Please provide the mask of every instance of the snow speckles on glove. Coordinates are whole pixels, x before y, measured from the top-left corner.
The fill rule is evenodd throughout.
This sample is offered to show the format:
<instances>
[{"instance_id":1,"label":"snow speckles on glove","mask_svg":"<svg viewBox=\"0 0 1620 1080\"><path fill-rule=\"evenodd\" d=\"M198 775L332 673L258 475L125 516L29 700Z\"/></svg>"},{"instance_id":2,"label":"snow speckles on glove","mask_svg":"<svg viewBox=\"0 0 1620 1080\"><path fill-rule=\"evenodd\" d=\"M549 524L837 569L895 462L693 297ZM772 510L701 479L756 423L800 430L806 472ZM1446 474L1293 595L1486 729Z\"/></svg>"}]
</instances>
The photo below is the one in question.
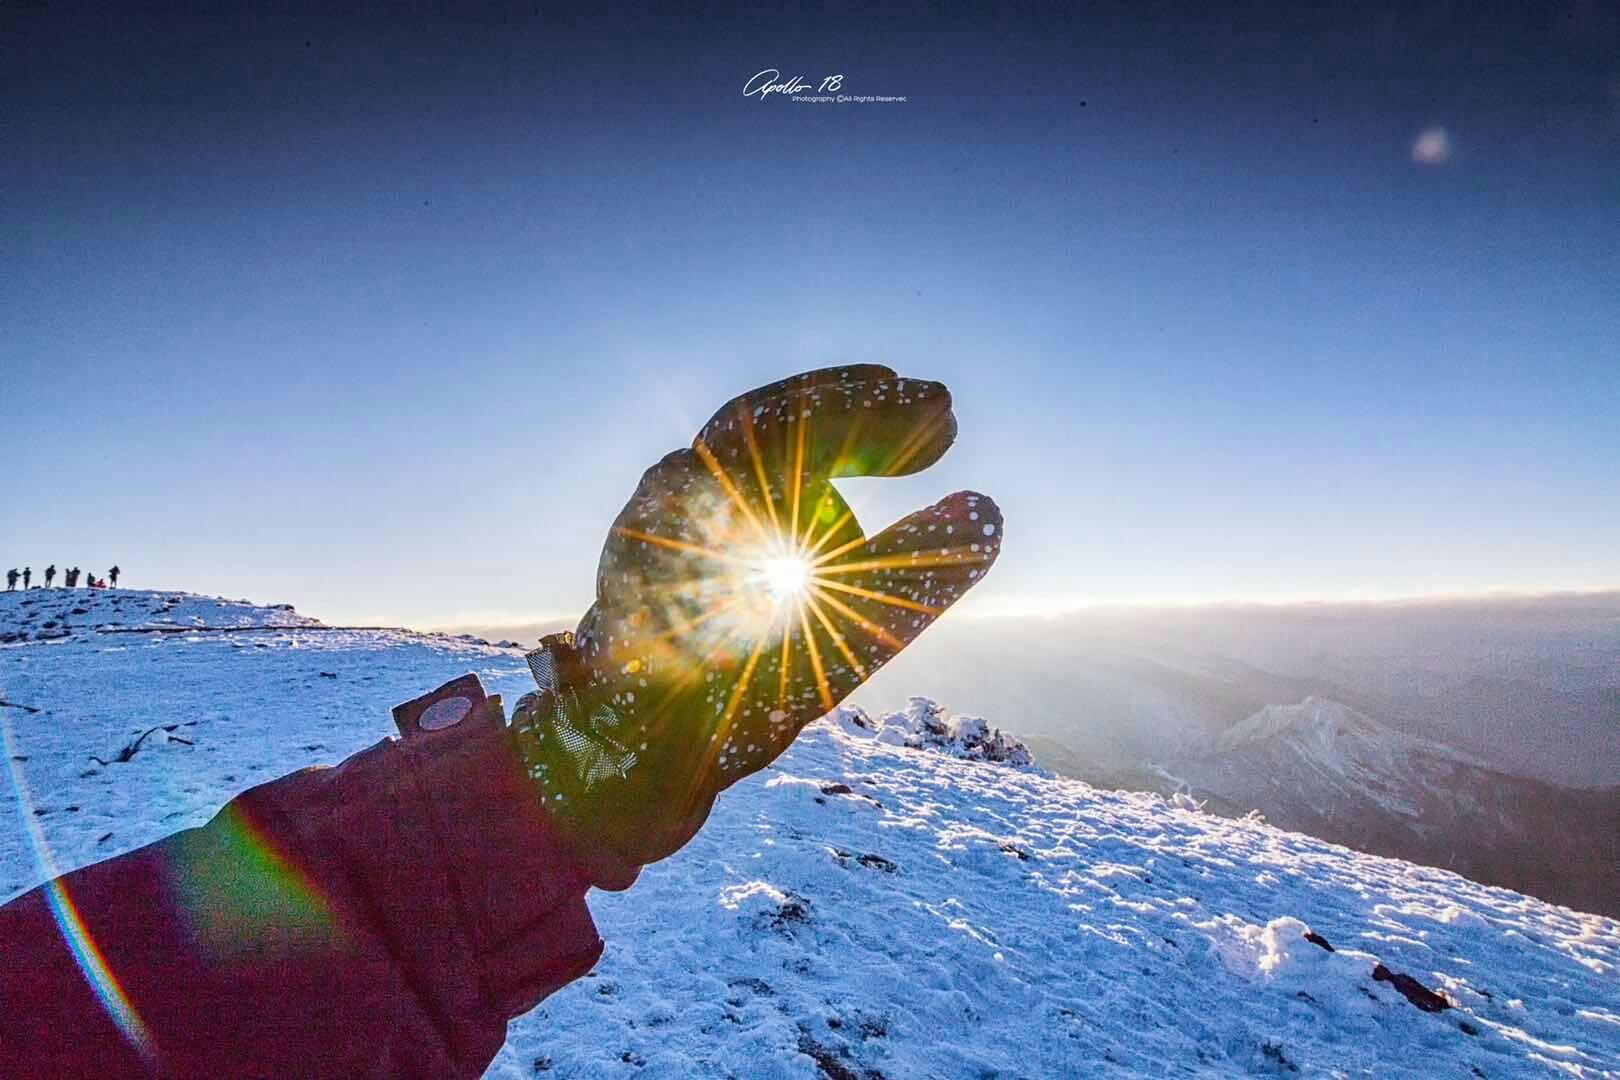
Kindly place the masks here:
<instances>
[{"instance_id":1,"label":"snow speckles on glove","mask_svg":"<svg viewBox=\"0 0 1620 1080\"><path fill-rule=\"evenodd\" d=\"M670 453L648 470L610 532L599 566L596 601L574 634L549 637L530 659L542 692L520 708L516 724L549 807L638 864L676 850L701 824L718 792L777 757L805 724L830 710L925 629L989 570L1001 548L1001 516L992 499L974 492L957 492L868 539L831 480L838 477L900 475L924 469L947 451L957 434L949 392L938 383L900 377L885 367L862 365L807 373L743 395L724 406L702 428L690 448Z\"/></svg>"}]
</instances>

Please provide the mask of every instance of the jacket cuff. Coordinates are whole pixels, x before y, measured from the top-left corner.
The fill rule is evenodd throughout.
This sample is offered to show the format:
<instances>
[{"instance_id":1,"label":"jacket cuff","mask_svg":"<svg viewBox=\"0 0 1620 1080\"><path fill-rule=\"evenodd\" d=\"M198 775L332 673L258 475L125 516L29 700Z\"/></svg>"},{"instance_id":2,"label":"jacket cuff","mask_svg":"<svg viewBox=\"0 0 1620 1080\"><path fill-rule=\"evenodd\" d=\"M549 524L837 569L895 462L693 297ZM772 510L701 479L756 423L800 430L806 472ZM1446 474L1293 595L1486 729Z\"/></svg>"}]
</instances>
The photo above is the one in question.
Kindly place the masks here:
<instances>
[{"instance_id":1,"label":"jacket cuff","mask_svg":"<svg viewBox=\"0 0 1620 1080\"><path fill-rule=\"evenodd\" d=\"M592 967L604 946L583 899L592 881L543 806L509 735L500 697L486 698L477 676L468 674L393 710L402 740L387 745L397 751L414 786L399 807L408 817L400 823L411 833L432 836L440 855L442 880L450 887L446 900L478 962L482 994L514 1017ZM413 917L404 904L395 904L407 925ZM420 899L408 886L402 899Z\"/></svg>"},{"instance_id":2,"label":"jacket cuff","mask_svg":"<svg viewBox=\"0 0 1620 1080\"><path fill-rule=\"evenodd\" d=\"M584 900L589 883L546 817L507 735L499 698L486 699L476 677L468 675L395 709L404 738L385 740L331 769L310 770L246 793L237 800L273 833L298 837L304 850L330 852L342 868L346 920L380 937L413 1008L427 1021L417 1046L440 1045L454 1062L484 1067L504 1042L505 1022L592 968L604 947Z\"/></svg>"}]
</instances>

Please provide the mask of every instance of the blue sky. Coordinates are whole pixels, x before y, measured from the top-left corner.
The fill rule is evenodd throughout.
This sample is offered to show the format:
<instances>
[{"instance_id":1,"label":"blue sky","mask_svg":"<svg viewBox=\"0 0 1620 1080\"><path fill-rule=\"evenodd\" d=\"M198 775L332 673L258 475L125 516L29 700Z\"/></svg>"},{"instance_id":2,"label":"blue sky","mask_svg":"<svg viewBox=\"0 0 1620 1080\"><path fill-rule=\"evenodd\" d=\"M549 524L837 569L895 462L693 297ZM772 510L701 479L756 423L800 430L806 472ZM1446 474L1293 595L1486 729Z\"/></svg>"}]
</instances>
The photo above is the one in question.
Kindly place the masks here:
<instances>
[{"instance_id":1,"label":"blue sky","mask_svg":"<svg viewBox=\"0 0 1620 1080\"><path fill-rule=\"evenodd\" d=\"M1261 6L1218 18L1136 7L953 18L921 9L877 19L817 8L663 21L511 13L474 22L423 19L95 21L14 12L0 223L0 389L7 479L0 562L122 567L128 582L282 601L327 618L437 624L578 614L588 603L603 532L645 468L734 393L808 367L872 360L952 386L962 430L956 450L927 474L846 487L869 530L961 486L994 494L1010 530L1001 564L973 599L982 611L1040 611L1117 600L1288 599L1620 585L1620 22L1589 6L1454 17L1403 7L1330 21ZM907 95L907 103L831 105L743 97L748 77L770 66L811 80L843 72L848 93ZM1433 127L1448 132L1449 160L1415 163L1412 141Z\"/></svg>"}]
</instances>

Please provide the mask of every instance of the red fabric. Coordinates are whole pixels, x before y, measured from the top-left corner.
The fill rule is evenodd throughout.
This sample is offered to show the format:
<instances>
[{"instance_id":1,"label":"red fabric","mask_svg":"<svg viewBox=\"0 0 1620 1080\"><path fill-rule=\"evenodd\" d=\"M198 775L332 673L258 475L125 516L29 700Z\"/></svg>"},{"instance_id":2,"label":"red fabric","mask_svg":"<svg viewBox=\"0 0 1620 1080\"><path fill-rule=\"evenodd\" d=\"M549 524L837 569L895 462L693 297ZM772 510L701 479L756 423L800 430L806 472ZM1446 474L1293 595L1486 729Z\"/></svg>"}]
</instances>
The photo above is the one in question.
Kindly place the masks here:
<instances>
[{"instance_id":1,"label":"red fabric","mask_svg":"<svg viewBox=\"0 0 1620 1080\"><path fill-rule=\"evenodd\" d=\"M584 901L588 883L558 843L509 744L497 698L486 703L475 679L473 709L458 725L380 743L333 768L304 770L248 791L230 802L209 824L65 876L0 907L0 1076L479 1076L505 1040L505 1022L592 967L603 948ZM97 994L71 943L88 955L71 916L53 916L52 894L70 901L136 1017L134 1043L115 1023L117 993ZM417 701L425 702L468 683L461 679Z\"/></svg>"}]
</instances>

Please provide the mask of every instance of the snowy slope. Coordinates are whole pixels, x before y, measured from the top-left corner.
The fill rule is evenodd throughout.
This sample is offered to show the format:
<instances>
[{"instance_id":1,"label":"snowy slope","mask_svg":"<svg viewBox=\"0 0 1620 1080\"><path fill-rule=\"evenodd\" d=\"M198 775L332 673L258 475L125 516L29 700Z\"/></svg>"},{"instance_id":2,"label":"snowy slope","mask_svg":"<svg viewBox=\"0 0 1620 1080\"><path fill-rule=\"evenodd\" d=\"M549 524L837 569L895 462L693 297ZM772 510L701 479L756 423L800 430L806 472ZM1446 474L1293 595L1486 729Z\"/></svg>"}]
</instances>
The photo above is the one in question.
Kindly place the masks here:
<instances>
[{"instance_id":1,"label":"snowy slope","mask_svg":"<svg viewBox=\"0 0 1620 1080\"><path fill-rule=\"evenodd\" d=\"M1117 777L1121 785L1168 795L1183 790L1212 810L1237 817L1255 809L1275 824L1364 850L1451 869L1478 880L1512 887L1585 910L1620 913L1620 789L1571 789L1501 772L1465 753L1396 730L1341 703L1310 696L1296 705L1269 705L1220 735L1207 749L1173 758L1155 768Z\"/></svg>"},{"instance_id":2,"label":"snowy slope","mask_svg":"<svg viewBox=\"0 0 1620 1080\"><path fill-rule=\"evenodd\" d=\"M915 703L911 715L874 719L848 710L813 726L776 766L728 791L706 830L681 855L649 869L630 892L591 898L608 950L597 970L515 1023L492 1076L952 1077L1177 1074L1620 1075L1620 924L1398 861L1366 856L1257 823L1222 819L1153 795L1104 792L993 757L978 726ZM242 788L309 763L334 762L389 732L388 706L469 669L510 700L530 684L518 651L402 632L277 629L120 634L97 632L88 614L63 638L0 645L0 699L40 710L0 707L31 801L19 791L0 831L0 900L37 884L40 872L22 821L32 815L64 870L202 822ZM171 613L291 626L292 612L243 610L188 596ZM1455 1007L1426 1013L1373 972L1378 963L1446 996ZM17 595L0 596L0 634L44 621ZM163 724L183 725L149 739L129 761L100 766L139 733ZM931 717L948 737L926 737ZM1336 950L1305 940L1307 928Z\"/></svg>"}]
</instances>

